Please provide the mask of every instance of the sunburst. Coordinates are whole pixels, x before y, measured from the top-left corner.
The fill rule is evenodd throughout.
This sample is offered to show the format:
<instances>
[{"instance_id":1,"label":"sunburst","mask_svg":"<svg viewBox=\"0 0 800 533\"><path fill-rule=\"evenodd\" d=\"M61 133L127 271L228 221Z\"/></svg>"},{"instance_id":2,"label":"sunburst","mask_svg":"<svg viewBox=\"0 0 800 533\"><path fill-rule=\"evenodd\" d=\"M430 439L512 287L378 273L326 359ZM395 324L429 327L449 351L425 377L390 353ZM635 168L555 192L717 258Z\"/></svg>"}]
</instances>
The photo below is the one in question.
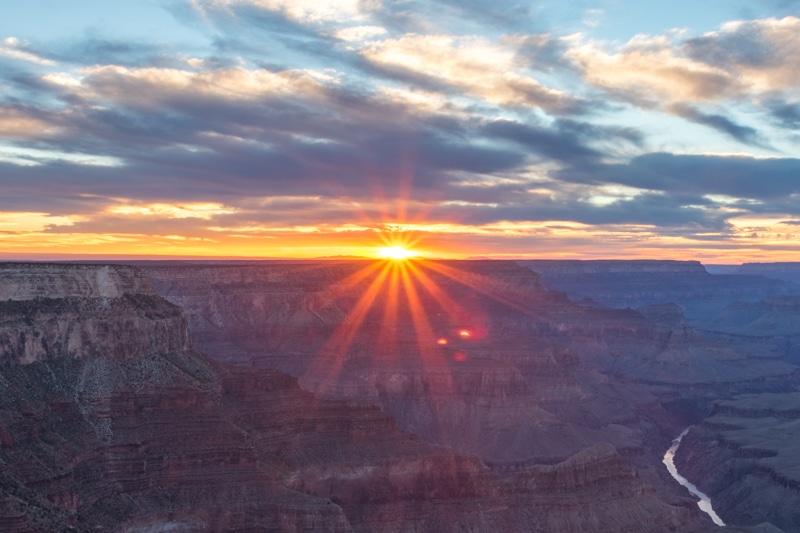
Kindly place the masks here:
<instances>
[{"instance_id":1,"label":"sunburst","mask_svg":"<svg viewBox=\"0 0 800 533\"><path fill-rule=\"evenodd\" d=\"M406 260L419 255L419 253L399 245L392 246L379 248L378 251L380 257L387 259L398 261Z\"/></svg>"}]
</instances>

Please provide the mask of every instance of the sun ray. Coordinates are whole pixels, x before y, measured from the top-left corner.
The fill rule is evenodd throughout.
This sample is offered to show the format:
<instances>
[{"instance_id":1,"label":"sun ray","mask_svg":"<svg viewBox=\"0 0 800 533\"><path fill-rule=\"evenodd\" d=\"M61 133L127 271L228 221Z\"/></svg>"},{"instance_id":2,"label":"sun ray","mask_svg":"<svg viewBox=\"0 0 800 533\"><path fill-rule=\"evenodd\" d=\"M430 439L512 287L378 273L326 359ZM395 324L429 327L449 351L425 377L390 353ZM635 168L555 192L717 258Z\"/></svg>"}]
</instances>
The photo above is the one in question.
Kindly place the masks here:
<instances>
[{"instance_id":1,"label":"sun ray","mask_svg":"<svg viewBox=\"0 0 800 533\"><path fill-rule=\"evenodd\" d=\"M386 265L382 262L370 261L365 267L360 269L342 280L336 282L327 292L329 296L337 296L345 293L359 284L371 275L375 273L378 269Z\"/></svg>"},{"instance_id":2,"label":"sun ray","mask_svg":"<svg viewBox=\"0 0 800 533\"><path fill-rule=\"evenodd\" d=\"M419 264L437 272L500 303L519 311L527 315L532 316L536 314L533 310L509 299L501 296L485 288L490 285L491 280L481 275L454 268L437 261L423 260L419 260Z\"/></svg>"},{"instance_id":3,"label":"sun ray","mask_svg":"<svg viewBox=\"0 0 800 533\"><path fill-rule=\"evenodd\" d=\"M383 316L376 349L377 354L385 354L397 357L397 347L398 337L397 333L398 315L398 309L399 303L398 299L399 281L399 265L395 264L390 264L390 276L386 293L386 297L384 305Z\"/></svg>"},{"instance_id":4,"label":"sun ray","mask_svg":"<svg viewBox=\"0 0 800 533\"><path fill-rule=\"evenodd\" d=\"M323 347L312 365L307 369L302 378L305 383L311 385L315 392L321 395L327 394L339 373L348 353L350 347L381 289L390 270L389 262L382 262L369 271L381 269L340 325Z\"/></svg>"},{"instance_id":5,"label":"sun ray","mask_svg":"<svg viewBox=\"0 0 800 533\"><path fill-rule=\"evenodd\" d=\"M445 311L451 319L457 322L461 322L466 319L467 313L465 309L448 295L420 268L414 262L409 262L408 267L414 278L418 280L422 286L437 302Z\"/></svg>"},{"instance_id":6,"label":"sun ray","mask_svg":"<svg viewBox=\"0 0 800 533\"><path fill-rule=\"evenodd\" d=\"M455 389L453 385L452 376L442 354L441 348L431 326L426 310L421 301L408 267L407 263L399 263L404 290L407 297L412 320L415 330L424 376L436 376L436 383L440 386L446 387L449 394L455 394ZM435 426L433 430L437 433L441 433L444 427L442 419L436 407L432 405L431 412Z\"/></svg>"}]
</instances>

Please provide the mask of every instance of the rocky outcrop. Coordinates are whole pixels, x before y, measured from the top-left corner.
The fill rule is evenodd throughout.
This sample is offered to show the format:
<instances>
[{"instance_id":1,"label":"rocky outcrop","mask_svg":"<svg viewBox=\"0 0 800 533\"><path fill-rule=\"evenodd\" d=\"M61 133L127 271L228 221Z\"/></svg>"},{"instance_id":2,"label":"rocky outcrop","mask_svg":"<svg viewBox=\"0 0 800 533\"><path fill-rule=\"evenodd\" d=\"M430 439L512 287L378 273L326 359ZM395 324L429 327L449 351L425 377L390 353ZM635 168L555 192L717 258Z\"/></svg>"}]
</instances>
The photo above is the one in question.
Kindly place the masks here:
<instances>
[{"instance_id":1,"label":"rocky outcrop","mask_svg":"<svg viewBox=\"0 0 800 533\"><path fill-rule=\"evenodd\" d=\"M604 305L617 308L637 308L657 304L674 303L679 304L690 321L704 319L717 314L731 303L741 301L756 301L765 297L789 294L798 294L798 287L779 280L750 274L711 275L696 261L638 260L530 260L518 262L539 273L547 284L557 290L565 291L574 300L589 298Z\"/></svg>"},{"instance_id":2,"label":"rocky outcrop","mask_svg":"<svg viewBox=\"0 0 800 533\"><path fill-rule=\"evenodd\" d=\"M150 295L154 294L150 280L141 270L117 265L89 265L33 263L0 263L0 301L12 300L19 301L42 299L85 298L119 298L126 294Z\"/></svg>"},{"instance_id":3,"label":"rocky outcrop","mask_svg":"<svg viewBox=\"0 0 800 533\"><path fill-rule=\"evenodd\" d=\"M149 280L140 270L122 266L0 264L0 363L26 364L63 357L82 358L109 356L118 359L140 359L156 354L184 351L190 348L185 320L180 308L156 296Z\"/></svg>"},{"instance_id":4,"label":"rocky outcrop","mask_svg":"<svg viewBox=\"0 0 800 533\"><path fill-rule=\"evenodd\" d=\"M567 529L603 531L638 531L657 530L665 524L678 522L682 520L674 507L651 498L652 488L641 481L635 471L624 463L613 447L607 443L598 443L564 462L553 466L538 466L523 474L518 475L513 482L514 491L520 499L527 500L527 515L530 519L530 531L562 531ZM600 491L585 492L588 487L605 487ZM700 530L716 530L710 526L699 526ZM631 505L622 513L618 505ZM554 500L558 502L556 513L552 511ZM583 502L576 507L575 500Z\"/></svg>"},{"instance_id":5,"label":"rocky outcrop","mask_svg":"<svg viewBox=\"0 0 800 533\"><path fill-rule=\"evenodd\" d=\"M26 267L29 286L78 286L79 297L65 290L45 299L38 290L6 305L4 321L25 326L51 349L29 358L7 356L0 365L0 528L6 531L462 531L532 530L544 523L553 531L701 531L708 525L689 508L666 504L624 464L611 446L597 447L554 467L523 468L512 483L493 473L478 458L427 443L398 429L394 421L374 405L360 401L320 400L299 388L295 379L275 370L223 366L193 351L186 342L185 323L173 306L152 295L144 284L138 293L123 284L104 288L104 295L85 288L82 280L94 278L90 268L76 270L79 280L55 279L49 266L42 269L43 280L36 281L36 265ZM495 381L468 377L456 381L455 390L480 390L503 398L523 385L513 372ZM75 344L56 342L61 330L50 325L66 321L84 329ZM139 279L137 271L115 266L117 279ZM165 333L157 326L167 315L178 332ZM616 507L590 503L614 493ZM119 341L110 333L123 331L113 320L123 321L128 336ZM59 276L69 279L70 269L61 269ZM87 323L103 324L91 330Z\"/></svg>"},{"instance_id":6,"label":"rocky outcrop","mask_svg":"<svg viewBox=\"0 0 800 533\"><path fill-rule=\"evenodd\" d=\"M702 329L757 337L800 336L800 296L784 296L764 299L758 302L740 302L729 305L717 316L698 324Z\"/></svg>"},{"instance_id":7,"label":"rocky outcrop","mask_svg":"<svg viewBox=\"0 0 800 533\"><path fill-rule=\"evenodd\" d=\"M740 395L730 400L719 400L714 403L712 415L690 431L682 443L675 458L681 472L713 499L715 508L724 520L743 525L769 522L787 531L797 531L800 525L795 509L800 503L800 464L797 453L797 443L800 436L800 425L797 418L800 411L800 392Z\"/></svg>"}]
</instances>

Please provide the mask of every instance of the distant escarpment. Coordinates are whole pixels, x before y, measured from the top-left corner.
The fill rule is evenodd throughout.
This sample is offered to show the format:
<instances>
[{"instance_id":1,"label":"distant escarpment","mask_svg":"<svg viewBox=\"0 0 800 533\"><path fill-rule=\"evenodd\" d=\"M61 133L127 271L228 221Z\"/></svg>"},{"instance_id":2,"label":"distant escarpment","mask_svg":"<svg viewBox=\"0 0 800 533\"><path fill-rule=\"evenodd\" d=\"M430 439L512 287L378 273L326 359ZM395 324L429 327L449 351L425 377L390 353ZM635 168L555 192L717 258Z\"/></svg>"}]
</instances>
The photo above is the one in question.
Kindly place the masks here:
<instances>
[{"instance_id":1,"label":"distant escarpment","mask_svg":"<svg viewBox=\"0 0 800 533\"><path fill-rule=\"evenodd\" d=\"M139 271L129 267L8 266L31 287L22 292L9 275L0 277L0 293L16 296L3 304L3 336L25 327L26 341L6 342L0 367L0 530L9 532L90 531L511 531L542 530L572 532L605 531L707 531L710 524L677 497L668 504L609 444L595 445L555 466L522 466L512 474L496 475L478 458L424 442L397 427L392 419L375 406L362 401L320 400L299 388L295 379L275 370L224 366L190 349L184 319L177 308L154 295ZM503 397L524 385L511 371L495 381L470 378L457 386Z\"/></svg>"},{"instance_id":2,"label":"distant escarpment","mask_svg":"<svg viewBox=\"0 0 800 533\"><path fill-rule=\"evenodd\" d=\"M547 284L555 289L566 292L574 300L589 298L604 305L617 308L637 308L654 304L675 303L681 305L689 321L707 318L720 312L730 303L741 301L756 301L766 297L787 294L800 294L800 287L784 281L744 272L724 275L711 275L698 261L642 260L528 260L518 262L539 273Z\"/></svg>"},{"instance_id":3,"label":"distant escarpment","mask_svg":"<svg viewBox=\"0 0 800 533\"><path fill-rule=\"evenodd\" d=\"M746 263L739 266L735 271L738 274L762 276L796 283L800 285L800 262L776 262L774 263Z\"/></svg>"}]
</instances>

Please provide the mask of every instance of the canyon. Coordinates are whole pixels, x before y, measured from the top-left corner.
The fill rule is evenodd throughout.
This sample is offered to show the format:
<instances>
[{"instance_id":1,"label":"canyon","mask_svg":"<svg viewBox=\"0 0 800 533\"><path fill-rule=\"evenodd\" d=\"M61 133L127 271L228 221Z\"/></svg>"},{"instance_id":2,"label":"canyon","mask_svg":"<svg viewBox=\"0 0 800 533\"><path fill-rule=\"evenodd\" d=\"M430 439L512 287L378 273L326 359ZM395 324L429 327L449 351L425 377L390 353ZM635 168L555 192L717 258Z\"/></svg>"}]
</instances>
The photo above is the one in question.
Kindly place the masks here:
<instances>
[{"instance_id":1,"label":"canyon","mask_svg":"<svg viewBox=\"0 0 800 533\"><path fill-rule=\"evenodd\" d=\"M664 452L685 426L695 423L675 457L681 471L715 500L728 496L708 485L732 470L725 456L699 469L691 456L702 456L722 403L776 391L791 395L798 377L790 318L772 333L755 317L746 343L737 343L730 316L743 316L725 308L745 295L768 315L777 298L780 316L791 310L792 281L761 279L749 290L717 283L719 313L705 324L684 314L699 290L666 288L670 301L651 297L656 281L640 281L640 309L606 307L599 299L560 292L528 265L504 261L415 261L413 265L369 261L277 261L249 264L146 262L130 265L1 264L0 277L0 527L4 531L308 530L331 531L766 531L793 530L794 524L778 511L737 515L723 502L720 513L731 526L718 529L660 464ZM793 479L784 467L781 475L763 475L768 483L787 485L780 501L789 510L798 487L780 480ZM650 266L649 276L660 276L677 265ZM705 283L695 264L676 266ZM761 459L749 469L766 469ZM760 422L754 435L769 428Z\"/></svg>"}]
</instances>

